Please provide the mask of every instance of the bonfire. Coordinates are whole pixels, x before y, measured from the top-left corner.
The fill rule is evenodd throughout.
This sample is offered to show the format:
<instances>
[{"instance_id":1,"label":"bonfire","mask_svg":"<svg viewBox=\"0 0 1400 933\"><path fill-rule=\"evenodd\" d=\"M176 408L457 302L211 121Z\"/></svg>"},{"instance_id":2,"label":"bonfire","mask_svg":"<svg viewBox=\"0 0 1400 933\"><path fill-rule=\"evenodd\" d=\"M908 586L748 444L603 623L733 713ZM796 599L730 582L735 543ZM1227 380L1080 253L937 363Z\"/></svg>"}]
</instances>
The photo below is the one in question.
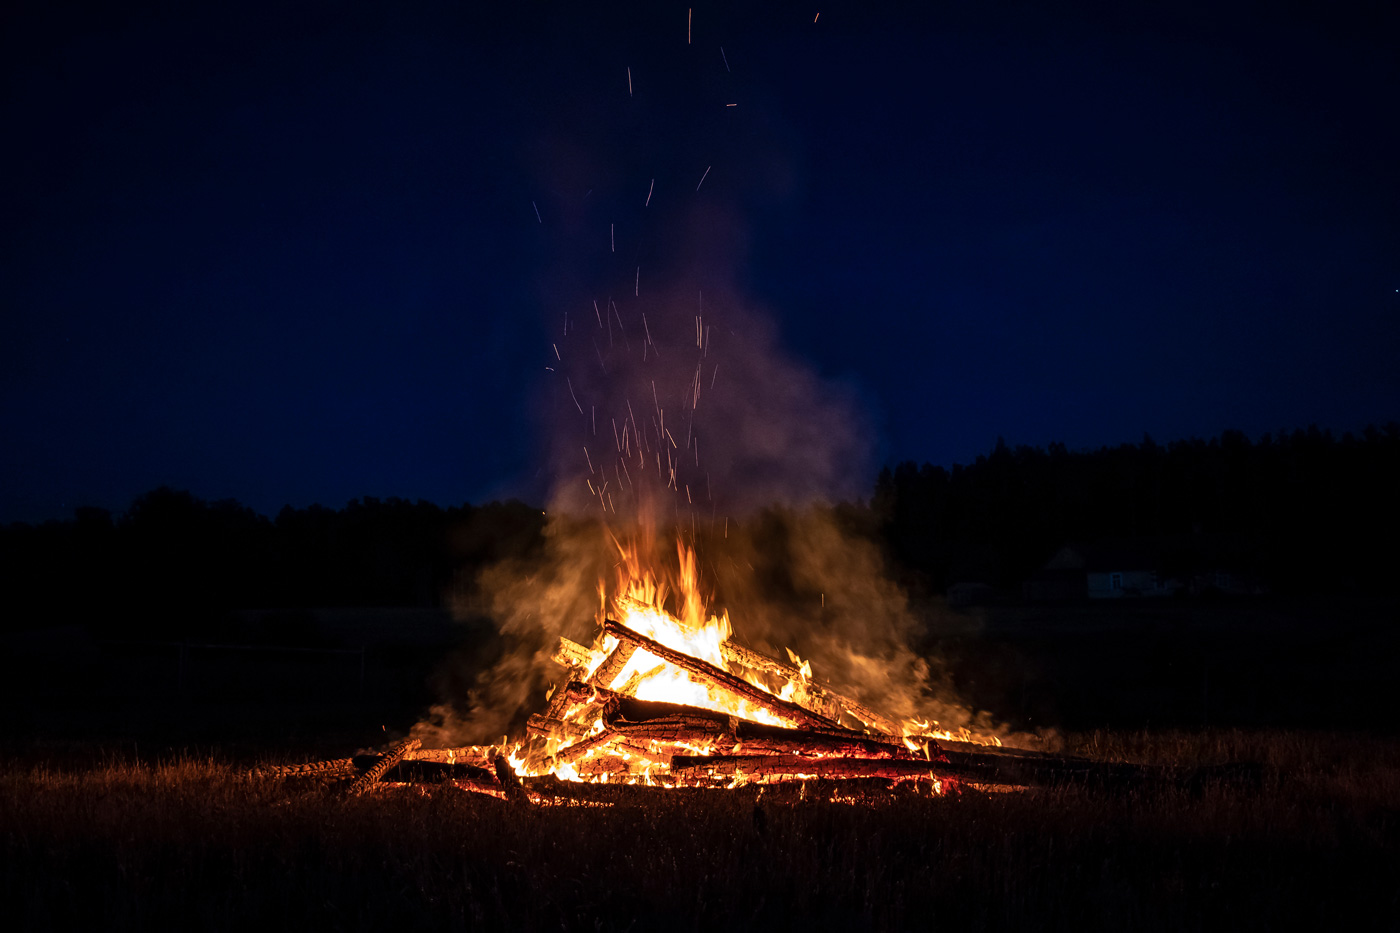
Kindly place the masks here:
<instances>
[{"instance_id":1,"label":"bonfire","mask_svg":"<svg viewBox=\"0 0 1400 933\"><path fill-rule=\"evenodd\" d=\"M897 792L936 795L1087 779L1101 782L1192 781L1206 776L1003 747L997 737L939 728L939 723L909 719L899 722L815 677L811 665L789 650L784 661L737 643L727 613L709 614L701 593L695 550L678 541L676 571L669 582L641 564L637 548L616 542L619 556L615 586L600 583L596 636L589 646L560 637L552 659L559 669L542 711L528 717L524 736L492 744L428 749L412 738L352 758L264 770L274 775L347 779L352 794L388 785L430 780L465 791L522 802L601 799L588 789L598 785L729 790L747 786L799 788L804 797L811 786L828 799L853 800Z\"/></svg>"}]
</instances>

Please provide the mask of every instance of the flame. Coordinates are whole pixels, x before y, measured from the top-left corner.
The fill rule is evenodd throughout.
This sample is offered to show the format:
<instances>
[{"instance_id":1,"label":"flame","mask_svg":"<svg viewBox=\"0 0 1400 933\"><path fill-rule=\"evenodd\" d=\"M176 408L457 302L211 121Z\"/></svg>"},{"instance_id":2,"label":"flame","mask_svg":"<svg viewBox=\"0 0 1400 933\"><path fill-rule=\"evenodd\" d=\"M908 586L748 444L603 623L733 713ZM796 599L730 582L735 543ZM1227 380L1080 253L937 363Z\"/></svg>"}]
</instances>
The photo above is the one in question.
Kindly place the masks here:
<instances>
[{"instance_id":1,"label":"flame","mask_svg":"<svg viewBox=\"0 0 1400 933\"><path fill-rule=\"evenodd\" d=\"M775 665L788 673L783 683L763 681L776 675L771 667L761 674L738 661L733 669L728 656L744 649L725 648L733 633L727 611L711 613L701 580L696 551L678 539L675 563L645 561L649 549L634 539L624 542L613 536L618 558L614 579L599 581L598 624L610 619L639 634L728 673L737 675L774 696L817 712L823 711L829 689L815 682L811 663L787 648L788 665ZM536 742L532 751L519 744L507 754L512 768L520 775L551 773L563 780L656 785L670 783L669 755L679 753L705 756L713 752L712 742L697 746L678 739L663 746L652 740L636 744L608 739L609 727L598 711L599 694L586 701L571 697L569 711L561 713L572 732ZM793 722L732 692L694 680L688 671L638 647L604 684L596 676L622 644L615 636L601 632L589 650L571 643L571 665L583 668L588 682L641 699L703 708L754 722L791 726ZM911 719L901 724L903 744L912 754L928 759L931 740L944 739L1001 743L968 732L938 729L938 723ZM768 779L739 771L733 775L730 787ZM568 755L564 751L580 742L593 743ZM816 779L816 774L796 774L798 780ZM943 782L933 782L934 793L942 793ZM731 745L729 754L742 754L741 746ZM546 696L557 701L558 684Z\"/></svg>"}]
</instances>

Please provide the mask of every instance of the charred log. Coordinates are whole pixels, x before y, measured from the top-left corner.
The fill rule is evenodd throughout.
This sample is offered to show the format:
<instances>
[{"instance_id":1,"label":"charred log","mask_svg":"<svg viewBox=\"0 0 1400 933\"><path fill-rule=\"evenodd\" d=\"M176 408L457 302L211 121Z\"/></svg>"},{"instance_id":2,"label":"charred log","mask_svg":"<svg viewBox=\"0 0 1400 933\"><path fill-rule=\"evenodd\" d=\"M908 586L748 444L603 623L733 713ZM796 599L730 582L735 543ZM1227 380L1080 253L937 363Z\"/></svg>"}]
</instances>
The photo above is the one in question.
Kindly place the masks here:
<instances>
[{"instance_id":1,"label":"charred log","mask_svg":"<svg viewBox=\"0 0 1400 933\"><path fill-rule=\"evenodd\" d=\"M697 682L709 688L727 692L751 703L796 726L828 728L838 727L835 722L796 704L784 700L708 663L671 648L640 634L613 620L606 620L603 629L618 638L620 642L627 642L685 670Z\"/></svg>"},{"instance_id":2,"label":"charred log","mask_svg":"<svg viewBox=\"0 0 1400 933\"><path fill-rule=\"evenodd\" d=\"M352 796L360 795L379 780L386 771L393 767L409 752L419 747L421 741L412 737L401 741L391 748L389 752L352 783L348 789L348 793Z\"/></svg>"},{"instance_id":3,"label":"charred log","mask_svg":"<svg viewBox=\"0 0 1400 933\"><path fill-rule=\"evenodd\" d=\"M636 651L636 645L620 641L613 650L588 679L588 683L603 687L611 687L613 682L626 666Z\"/></svg>"}]
</instances>

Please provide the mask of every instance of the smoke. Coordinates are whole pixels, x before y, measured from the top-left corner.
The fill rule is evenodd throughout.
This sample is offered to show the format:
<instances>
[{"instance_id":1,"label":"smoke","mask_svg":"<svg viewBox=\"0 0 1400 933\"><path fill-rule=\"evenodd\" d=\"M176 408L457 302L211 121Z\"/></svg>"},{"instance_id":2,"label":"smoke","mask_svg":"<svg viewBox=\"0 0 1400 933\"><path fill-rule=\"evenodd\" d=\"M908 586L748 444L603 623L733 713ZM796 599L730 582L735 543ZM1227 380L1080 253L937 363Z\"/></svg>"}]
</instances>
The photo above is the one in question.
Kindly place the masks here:
<instances>
[{"instance_id":1,"label":"smoke","mask_svg":"<svg viewBox=\"0 0 1400 933\"><path fill-rule=\"evenodd\" d=\"M738 300L728 288L673 290L646 300L606 298L565 319L552 351L556 359L546 412L554 486L553 507L614 522L668 522L694 526L776 503L789 505L855 496L869 477L870 448L852 390L822 380L782 351L770 319Z\"/></svg>"},{"instance_id":2,"label":"smoke","mask_svg":"<svg viewBox=\"0 0 1400 933\"><path fill-rule=\"evenodd\" d=\"M593 642L599 606L598 582L611 574L615 553L605 528L595 522L580 522L558 512L547 522L545 546L540 554L507 559L484 569L478 582L502 641L502 656L464 691L445 678L438 683L444 699L411 732L426 744L441 747L492 741L518 730L522 716L541 708L552 681L557 679L559 668L550 661L561 635L586 644Z\"/></svg>"},{"instance_id":3,"label":"smoke","mask_svg":"<svg viewBox=\"0 0 1400 933\"><path fill-rule=\"evenodd\" d=\"M714 581L714 601L729 608L737 639L770 656L783 657L787 648L811 662L813 675L894 719L931 721L941 728L1007 736L987 715L975 712L962 701L943 667L920 650L927 637L930 609L916 616L903 589L893 581L876 541L873 515L861 506L810 506L802 509L768 508L730 527L726 538L704 542L702 553L711 555L702 568Z\"/></svg>"}]
</instances>

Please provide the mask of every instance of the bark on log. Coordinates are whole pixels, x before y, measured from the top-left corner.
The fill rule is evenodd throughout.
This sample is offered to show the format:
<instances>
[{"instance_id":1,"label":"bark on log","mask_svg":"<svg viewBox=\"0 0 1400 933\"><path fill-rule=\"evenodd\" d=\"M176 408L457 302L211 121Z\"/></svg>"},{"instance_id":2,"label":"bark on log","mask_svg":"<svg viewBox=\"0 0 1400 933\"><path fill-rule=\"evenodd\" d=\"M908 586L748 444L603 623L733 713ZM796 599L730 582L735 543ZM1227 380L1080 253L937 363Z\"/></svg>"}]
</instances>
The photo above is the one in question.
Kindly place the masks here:
<instances>
[{"instance_id":1,"label":"bark on log","mask_svg":"<svg viewBox=\"0 0 1400 933\"><path fill-rule=\"evenodd\" d=\"M899 725L856 700L840 693L827 684L811 679L807 687L814 700L825 706L838 706L871 728L891 736L902 736L905 732ZM721 643L721 652L728 661L789 680L800 680L801 674L798 668L731 642Z\"/></svg>"},{"instance_id":2,"label":"bark on log","mask_svg":"<svg viewBox=\"0 0 1400 933\"><path fill-rule=\"evenodd\" d=\"M580 668L586 668L592 663L594 652L586 647L561 636L557 647L552 657L555 662L569 669Z\"/></svg>"},{"instance_id":3,"label":"bark on log","mask_svg":"<svg viewBox=\"0 0 1400 933\"><path fill-rule=\"evenodd\" d=\"M556 760L562 763L572 763L580 759L593 750L605 747L616 738L616 733L606 729L604 731L577 742L557 752L555 756Z\"/></svg>"},{"instance_id":4,"label":"bark on log","mask_svg":"<svg viewBox=\"0 0 1400 933\"><path fill-rule=\"evenodd\" d=\"M709 688L721 690L742 698L795 726L837 728L835 722L796 704L784 700L712 665L646 637L613 620L605 620L604 631L618 638L620 642L627 642L685 670L696 680Z\"/></svg>"},{"instance_id":5,"label":"bark on log","mask_svg":"<svg viewBox=\"0 0 1400 933\"><path fill-rule=\"evenodd\" d=\"M507 800L507 794L501 785L478 780L457 779L448 782L449 786L474 794L491 797L502 800Z\"/></svg>"},{"instance_id":6,"label":"bark on log","mask_svg":"<svg viewBox=\"0 0 1400 933\"><path fill-rule=\"evenodd\" d=\"M369 769L352 783L348 789L349 796L357 796L363 793L370 787L377 782L386 771L397 764L409 752L419 747L421 741L412 737L401 741L394 746Z\"/></svg>"},{"instance_id":7,"label":"bark on log","mask_svg":"<svg viewBox=\"0 0 1400 933\"><path fill-rule=\"evenodd\" d=\"M498 750L496 746L465 746L450 748L418 748L404 753L402 761L421 761L452 765L465 764L489 769L492 765L492 761Z\"/></svg>"},{"instance_id":8,"label":"bark on log","mask_svg":"<svg viewBox=\"0 0 1400 933\"><path fill-rule=\"evenodd\" d=\"M811 756L913 759L913 753L902 745L893 745L869 739L859 734L838 735L802 730L793 730L740 720L725 723L694 716L682 715L630 723L614 718L607 718L610 731L633 742L644 744L651 742L695 749L709 749L710 754L734 755L777 754Z\"/></svg>"},{"instance_id":9,"label":"bark on log","mask_svg":"<svg viewBox=\"0 0 1400 933\"><path fill-rule=\"evenodd\" d=\"M601 704L604 722L614 729L622 722L641 723L655 720L678 721L703 722L717 723L727 730L737 729L745 736L781 735L797 731L778 726L745 720L719 711L679 704L640 700L614 691L573 683L566 689L574 703L596 702ZM897 758L908 751L901 740L890 736L863 733L836 727L801 730L807 734L826 735L838 740L870 743L891 751Z\"/></svg>"},{"instance_id":10,"label":"bark on log","mask_svg":"<svg viewBox=\"0 0 1400 933\"><path fill-rule=\"evenodd\" d=\"M357 776L359 772L352 757L339 759L284 766L272 766L255 769L251 774L256 777L293 778L304 777L326 779Z\"/></svg>"},{"instance_id":11,"label":"bark on log","mask_svg":"<svg viewBox=\"0 0 1400 933\"><path fill-rule=\"evenodd\" d=\"M587 728L559 719L551 718L544 715L536 714L529 717L527 721L526 730L528 734L569 742L574 742L587 738L589 732ZM561 688L559 694L564 694L565 690Z\"/></svg>"},{"instance_id":12,"label":"bark on log","mask_svg":"<svg viewBox=\"0 0 1400 933\"><path fill-rule=\"evenodd\" d=\"M762 756L677 756L672 759L672 775L680 779L701 779L742 774L760 782L812 776L823 778L875 777L905 779L922 776L956 779L967 783L1008 786L1044 786L1071 783L1088 783L1121 788L1189 784L1198 777L1193 773L1168 768L1076 758L1025 758L957 752L946 753L946 761L841 758L804 758L788 755Z\"/></svg>"},{"instance_id":13,"label":"bark on log","mask_svg":"<svg viewBox=\"0 0 1400 933\"><path fill-rule=\"evenodd\" d=\"M772 755L740 756L676 756L672 758L671 776L684 780L708 780L714 778L742 776L757 782L812 779L880 778L898 780L925 778L953 778L961 776L943 762L915 760L856 758L811 758L794 755Z\"/></svg>"},{"instance_id":14,"label":"bark on log","mask_svg":"<svg viewBox=\"0 0 1400 933\"><path fill-rule=\"evenodd\" d=\"M620 640L613 650L588 679L588 683L610 689L614 681L636 652L636 646Z\"/></svg>"}]
</instances>

